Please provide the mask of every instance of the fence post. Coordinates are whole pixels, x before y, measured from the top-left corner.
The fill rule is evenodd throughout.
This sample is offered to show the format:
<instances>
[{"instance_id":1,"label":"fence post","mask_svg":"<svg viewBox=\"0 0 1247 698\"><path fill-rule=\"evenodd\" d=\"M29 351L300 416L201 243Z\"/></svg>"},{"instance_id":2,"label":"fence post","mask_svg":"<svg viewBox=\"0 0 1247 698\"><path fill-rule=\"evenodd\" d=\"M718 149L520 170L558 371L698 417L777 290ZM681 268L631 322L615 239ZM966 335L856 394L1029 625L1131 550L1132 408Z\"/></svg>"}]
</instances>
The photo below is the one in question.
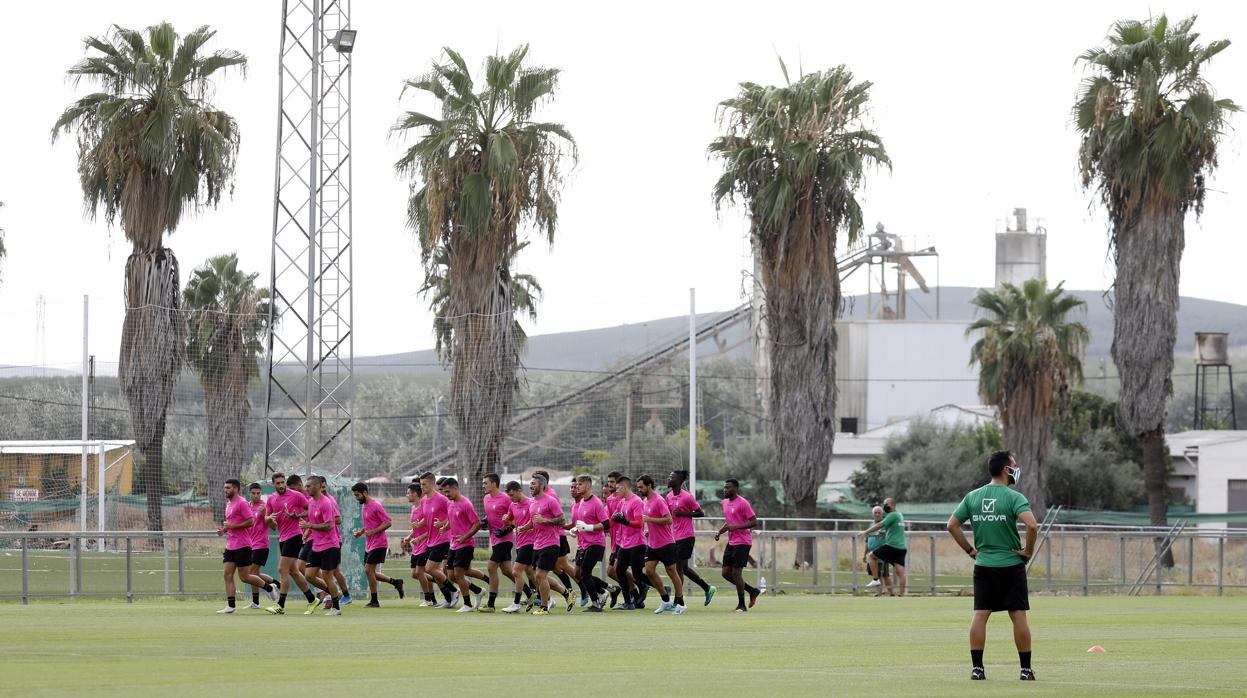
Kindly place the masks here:
<instances>
[{"instance_id":1,"label":"fence post","mask_svg":"<svg viewBox=\"0 0 1247 698\"><path fill-rule=\"evenodd\" d=\"M162 535L161 542L162 542L163 560L164 569L163 570L164 594L168 595L170 591L170 563L168 539Z\"/></svg>"},{"instance_id":2,"label":"fence post","mask_svg":"<svg viewBox=\"0 0 1247 698\"><path fill-rule=\"evenodd\" d=\"M838 524L833 534L832 541L831 590L833 594L836 592L838 564L839 555L838 554Z\"/></svg>"},{"instance_id":3,"label":"fence post","mask_svg":"<svg viewBox=\"0 0 1247 698\"><path fill-rule=\"evenodd\" d=\"M930 537L930 592L932 596L936 595L937 586L936 577L936 536L933 532Z\"/></svg>"},{"instance_id":4,"label":"fence post","mask_svg":"<svg viewBox=\"0 0 1247 698\"><path fill-rule=\"evenodd\" d=\"M74 568L75 572L73 581L74 587L74 595L76 596L82 593L82 560L81 556L82 538L79 536L74 539Z\"/></svg>"},{"instance_id":5,"label":"fence post","mask_svg":"<svg viewBox=\"0 0 1247 698\"><path fill-rule=\"evenodd\" d=\"M858 570L856 566L857 554L856 556L857 546L857 538L855 534L851 539L851 592L853 595L857 595L858 589L857 576L858 578Z\"/></svg>"},{"instance_id":6,"label":"fence post","mask_svg":"<svg viewBox=\"0 0 1247 698\"><path fill-rule=\"evenodd\" d=\"M771 596L777 596L777 588L779 583L778 576L777 549L777 545L776 536L771 536L771 569L773 577L771 588Z\"/></svg>"},{"instance_id":7,"label":"fence post","mask_svg":"<svg viewBox=\"0 0 1247 698\"><path fill-rule=\"evenodd\" d=\"M1059 572L1058 576L1063 580L1065 577L1065 556L1066 540L1063 536L1061 539L1061 544L1059 566Z\"/></svg>"},{"instance_id":8,"label":"fence post","mask_svg":"<svg viewBox=\"0 0 1247 698\"><path fill-rule=\"evenodd\" d=\"M132 539L127 537L126 540L126 582L127 602L131 604L133 600L132 587Z\"/></svg>"},{"instance_id":9,"label":"fence post","mask_svg":"<svg viewBox=\"0 0 1247 698\"><path fill-rule=\"evenodd\" d=\"M1218 592L1218 596L1222 596L1224 587L1225 548L1225 536L1223 532L1218 539L1218 579L1217 584Z\"/></svg>"},{"instance_id":10,"label":"fence post","mask_svg":"<svg viewBox=\"0 0 1247 698\"><path fill-rule=\"evenodd\" d=\"M178 576L178 590L179 594L185 594L184 583L184 551L183 547L184 539L180 536L176 539L177 545L177 558L178 562L177 566Z\"/></svg>"},{"instance_id":11,"label":"fence post","mask_svg":"<svg viewBox=\"0 0 1247 698\"><path fill-rule=\"evenodd\" d=\"M1119 535L1119 558L1121 583L1124 586L1127 582L1125 555L1125 542L1125 535Z\"/></svg>"},{"instance_id":12,"label":"fence post","mask_svg":"<svg viewBox=\"0 0 1247 698\"><path fill-rule=\"evenodd\" d=\"M1188 538L1188 548L1187 563L1188 575L1187 586L1190 587L1193 585L1194 550L1194 544L1195 536L1193 535Z\"/></svg>"},{"instance_id":13,"label":"fence post","mask_svg":"<svg viewBox=\"0 0 1247 698\"><path fill-rule=\"evenodd\" d=\"M1082 539L1083 565L1083 588L1084 596L1089 596L1089 568L1088 545L1088 536L1083 534Z\"/></svg>"},{"instance_id":14,"label":"fence post","mask_svg":"<svg viewBox=\"0 0 1247 698\"><path fill-rule=\"evenodd\" d=\"M22 585L22 604L27 606L29 598L28 558L27 549L27 539L23 538L21 541L21 563Z\"/></svg>"},{"instance_id":15,"label":"fence post","mask_svg":"<svg viewBox=\"0 0 1247 698\"><path fill-rule=\"evenodd\" d=\"M811 536L812 544L813 577L813 585L816 589L818 587L819 565L818 546L819 542L819 537L816 535Z\"/></svg>"},{"instance_id":16,"label":"fence post","mask_svg":"<svg viewBox=\"0 0 1247 698\"><path fill-rule=\"evenodd\" d=\"M1052 542L1050 539L1044 547L1046 559L1045 560L1045 570L1046 584L1048 591L1052 591ZM1049 535L1051 537L1051 531Z\"/></svg>"}]
</instances>

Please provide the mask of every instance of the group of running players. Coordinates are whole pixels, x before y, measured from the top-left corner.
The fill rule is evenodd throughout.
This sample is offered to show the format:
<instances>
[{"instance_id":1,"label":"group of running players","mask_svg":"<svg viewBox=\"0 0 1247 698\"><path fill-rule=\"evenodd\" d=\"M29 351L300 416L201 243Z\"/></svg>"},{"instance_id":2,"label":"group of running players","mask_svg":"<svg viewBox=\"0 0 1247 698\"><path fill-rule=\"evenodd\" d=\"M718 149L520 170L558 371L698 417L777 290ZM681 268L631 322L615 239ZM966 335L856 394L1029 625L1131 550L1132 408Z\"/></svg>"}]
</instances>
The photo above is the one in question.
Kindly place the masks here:
<instances>
[{"instance_id":1,"label":"group of running players","mask_svg":"<svg viewBox=\"0 0 1247 698\"><path fill-rule=\"evenodd\" d=\"M634 481L619 472L610 472L597 495L591 475L577 476L571 487L573 502L568 516L545 471L535 472L526 489L518 480L503 484L495 473L483 477L483 518L453 477L438 478L429 472L408 486L411 532L399 541L410 557L411 578L421 587L419 606L493 613L504 576L511 587L512 603L500 610L504 613L548 614L559 594L570 613L578 602L584 612L644 609L651 589L661 598L654 613L685 614L684 584L689 581L701 588L707 606L717 591L690 567L695 541L693 519L706 516L694 496L686 490L687 471L672 471L666 495L659 494L654 478L644 474ZM238 479L225 482L226 517L217 534L228 537L223 559L227 606L218 613L236 612L235 577L252 587L251 609L260 609L259 595L264 592L274 603L263 610L281 615L293 582L307 599L306 616L324 606L326 615L337 615L353 600L341 569L341 513L322 476L307 479L275 473L272 477L273 493L264 501L259 483L249 485L250 499L243 497ZM713 537L729 536L722 557L722 574L737 590L737 613L753 608L761 592L744 581L756 518L750 503L739 494L739 482L730 478L725 484L722 505L725 522ZM360 509L363 527L350 533L365 540L364 562L371 596L367 607L379 607L378 585L388 584L404 599L404 580L380 572L389 550L387 531L393 526L392 518L361 482L351 488ZM473 569L476 535L486 528L491 549L486 571ZM277 580L265 574L271 530L277 531L280 555ZM594 575L605 558L607 581ZM660 564L671 585L662 583ZM568 536L575 538L575 556Z\"/></svg>"}]
</instances>

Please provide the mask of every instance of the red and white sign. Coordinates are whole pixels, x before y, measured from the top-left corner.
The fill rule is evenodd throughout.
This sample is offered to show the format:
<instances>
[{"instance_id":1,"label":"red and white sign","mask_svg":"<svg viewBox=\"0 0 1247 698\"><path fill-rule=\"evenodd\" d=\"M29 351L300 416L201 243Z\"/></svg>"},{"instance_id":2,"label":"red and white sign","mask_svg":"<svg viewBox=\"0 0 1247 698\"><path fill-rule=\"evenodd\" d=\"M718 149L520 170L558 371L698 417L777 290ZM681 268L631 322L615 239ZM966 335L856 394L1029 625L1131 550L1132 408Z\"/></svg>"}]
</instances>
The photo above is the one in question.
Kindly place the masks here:
<instances>
[{"instance_id":1,"label":"red and white sign","mask_svg":"<svg viewBox=\"0 0 1247 698\"><path fill-rule=\"evenodd\" d=\"M11 500L17 502L31 502L38 501L40 492L38 488L13 488L11 491Z\"/></svg>"}]
</instances>

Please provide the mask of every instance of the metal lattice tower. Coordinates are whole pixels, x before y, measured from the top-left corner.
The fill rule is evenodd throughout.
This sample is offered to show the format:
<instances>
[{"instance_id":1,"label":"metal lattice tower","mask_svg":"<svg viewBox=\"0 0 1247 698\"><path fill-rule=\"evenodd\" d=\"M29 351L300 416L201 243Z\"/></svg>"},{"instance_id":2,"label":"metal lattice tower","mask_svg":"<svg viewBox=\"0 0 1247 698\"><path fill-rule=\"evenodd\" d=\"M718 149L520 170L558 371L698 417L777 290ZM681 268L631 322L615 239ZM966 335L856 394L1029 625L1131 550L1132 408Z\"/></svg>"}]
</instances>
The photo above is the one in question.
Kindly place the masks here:
<instances>
[{"instance_id":1,"label":"metal lattice tower","mask_svg":"<svg viewBox=\"0 0 1247 698\"><path fill-rule=\"evenodd\" d=\"M266 408L265 469L338 474L353 467L353 386L351 132L351 48L336 49L334 39L350 27L350 0L284 0L283 7L279 79L279 104L270 290L272 295Z\"/></svg>"}]
</instances>

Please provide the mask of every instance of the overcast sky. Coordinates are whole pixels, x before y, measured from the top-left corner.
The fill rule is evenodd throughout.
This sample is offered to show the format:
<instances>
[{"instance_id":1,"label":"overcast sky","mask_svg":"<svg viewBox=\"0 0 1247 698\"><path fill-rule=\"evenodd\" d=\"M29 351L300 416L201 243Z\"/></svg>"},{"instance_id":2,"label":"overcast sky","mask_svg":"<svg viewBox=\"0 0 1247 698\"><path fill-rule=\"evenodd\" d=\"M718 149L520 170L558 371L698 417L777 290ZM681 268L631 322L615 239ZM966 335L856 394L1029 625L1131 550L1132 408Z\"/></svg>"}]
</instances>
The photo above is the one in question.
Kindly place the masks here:
<instances>
[{"instance_id":1,"label":"overcast sky","mask_svg":"<svg viewBox=\"0 0 1247 698\"><path fill-rule=\"evenodd\" d=\"M355 1L353 25L360 32L354 58L356 352L359 356L431 347L430 314L416 292L422 280L415 244L403 221L408 187L391 169L402 145L387 134L400 109L419 106L398 100L402 79L422 73L446 44L460 51L474 68L488 52L528 42L534 62L564 69L560 90L542 117L565 123L579 141L581 160L566 186L555 246L533 245L519 265L539 278L547 293L533 334L607 326L687 313L688 287L697 287L699 310L726 310L742 302L742 271L750 266L741 210L715 211L709 196L718 165L706 159L705 145L716 135L715 104L734 93L738 81L778 82L777 51L795 71L847 64L860 79L873 81L871 118L894 161L894 171L872 172L861 195L868 226L882 220L890 231L939 247L942 284L968 286L993 284L994 233L1013 206L1024 206L1048 228L1048 275L1072 288L1103 289L1111 282L1104 213L1080 187L1075 163L1077 139L1068 114L1082 73L1073 58L1102 40L1114 20L1167 11L1172 18L1198 12L1206 39L1229 38L1238 42L1214 61L1208 76L1225 96L1247 105L1247 11L1241 3L1050 2L1046 3L634 2L604 12L590 5L526 2L423 3ZM210 255L237 251L245 269L268 273L271 230L280 3L275 0L225 0L214 3L59 1L7 6L5 39L0 45L6 108L0 110L0 219L9 252L0 281L0 363L31 364L36 356L36 298L46 297L45 363L76 366L81 352L81 295L92 297L91 350L103 361L115 361L123 312L122 273L129 248L120 231L83 218L73 138L51 145L47 133L59 114L86 86L75 90L62 72L83 56L82 36L104 33L112 22L139 28L167 19L184 33L205 22L220 31L211 48L234 48L250 57L249 73L221 78L215 105L237 117L243 135L235 194L215 209L184 221L168 243L180 259L183 277ZM1242 264L1247 254L1247 172L1240 114L1223 149L1202 220L1189 222L1181 289L1184 295L1243 303ZM861 292L861 274L845 290Z\"/></svg>"}]
</instances>

